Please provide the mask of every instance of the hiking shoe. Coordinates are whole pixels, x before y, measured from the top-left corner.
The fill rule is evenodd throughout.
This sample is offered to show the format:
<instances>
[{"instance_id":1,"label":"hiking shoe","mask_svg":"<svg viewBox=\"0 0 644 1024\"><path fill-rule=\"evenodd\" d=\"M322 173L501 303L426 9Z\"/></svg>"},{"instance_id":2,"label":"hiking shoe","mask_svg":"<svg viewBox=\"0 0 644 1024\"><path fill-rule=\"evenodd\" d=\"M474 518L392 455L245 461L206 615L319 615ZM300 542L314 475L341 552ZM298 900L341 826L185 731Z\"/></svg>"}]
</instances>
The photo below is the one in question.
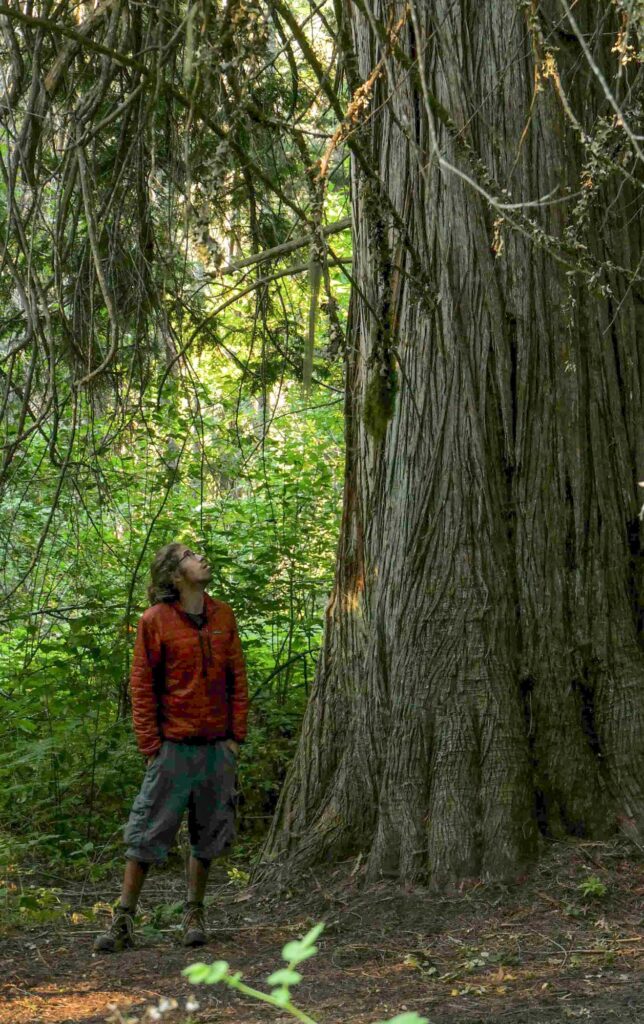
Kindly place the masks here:
<instances>
[{"instance_id":1,"label":"hiking shoe","mask_svg":"<svg viewBox=\"0 0 644 1024\"><path fill-rule=\"evenodd\" d=\"M113 918L112 923L108 931L98 936L95 940L93 950L99 952L116 952L134 946L134 924L132 911L118 905L113 912Z\"/></svg>"},{"instance_id":2,"label":"hiking shoe","mask_svg":"<svg viewBox=\"0 0 644 1024\"><path fill-rule=\"evenodd\" d=\"M209 939L206 932L204 910L203 904L199 903L186 903L184 910L184 914L182 920L182 944L187 947L205 945Z\"/></svg>"}]
</instances>

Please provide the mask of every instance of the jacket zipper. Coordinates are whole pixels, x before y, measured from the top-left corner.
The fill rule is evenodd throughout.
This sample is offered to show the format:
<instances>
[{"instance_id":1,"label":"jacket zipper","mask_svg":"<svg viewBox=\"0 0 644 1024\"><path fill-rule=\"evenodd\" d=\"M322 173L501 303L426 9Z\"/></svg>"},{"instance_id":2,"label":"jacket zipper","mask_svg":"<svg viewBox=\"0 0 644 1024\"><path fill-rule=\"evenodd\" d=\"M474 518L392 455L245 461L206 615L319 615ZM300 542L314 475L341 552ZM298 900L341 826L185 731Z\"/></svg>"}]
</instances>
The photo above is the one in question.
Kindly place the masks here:
<instances>
[{"instance_id":1,"label":"jacket zipper","mask_svg":"<svg viewBox=\"0 0 644 1024\"><path fill-rule=\"evenodd\" d=\"M205 681L207 678L207 661L205 649L202 639L202 628L198 627L199 640L202 658L202 676Z\"/></svg>"}]
</instances>

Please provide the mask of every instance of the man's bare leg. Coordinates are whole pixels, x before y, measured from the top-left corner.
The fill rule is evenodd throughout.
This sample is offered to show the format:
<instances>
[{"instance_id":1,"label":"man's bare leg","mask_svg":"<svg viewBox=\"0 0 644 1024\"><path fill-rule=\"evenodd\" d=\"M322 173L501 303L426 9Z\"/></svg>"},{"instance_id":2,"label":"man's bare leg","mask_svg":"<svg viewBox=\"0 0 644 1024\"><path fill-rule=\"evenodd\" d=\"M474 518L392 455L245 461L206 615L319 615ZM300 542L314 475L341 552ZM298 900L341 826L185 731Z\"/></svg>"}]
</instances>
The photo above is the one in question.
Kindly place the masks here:
<instances>
[{"instance_id":1,"label":"man's bare leg","mask_svg":"<svg viewBox=\"0 0 644 1024\"><path fill-rule=\"evenodd\" d=\"M203 904L210 866L210 861L203 859L198 859L191 854L188 864L188 904Z\"/></svg>"},{"instance_id":2,"label":"man's bare leg","mask_svg":"<svg viewBox=\"0 0 644 1024\"><path fill-rule=\"evenodd\" d=\"M134 915L140 893L149 870L150 864L135 860L127 859L126 864L120 901L120 907L129 909Z\"/></svg>"},{"instance_id":3,"label":"man's bare leg","mask_svg":"<svg viewBox=\"0 0 644 1024\"><path fill-rule=\"evenodd\" d=\"M203 903L210 865L210 861L205 859L199 859L191 855L189 859L187 872L188 890L188 896L183 921L183 945L188 946L196 946L205 944L207 940Z\"/></svg>"}]
</instances>

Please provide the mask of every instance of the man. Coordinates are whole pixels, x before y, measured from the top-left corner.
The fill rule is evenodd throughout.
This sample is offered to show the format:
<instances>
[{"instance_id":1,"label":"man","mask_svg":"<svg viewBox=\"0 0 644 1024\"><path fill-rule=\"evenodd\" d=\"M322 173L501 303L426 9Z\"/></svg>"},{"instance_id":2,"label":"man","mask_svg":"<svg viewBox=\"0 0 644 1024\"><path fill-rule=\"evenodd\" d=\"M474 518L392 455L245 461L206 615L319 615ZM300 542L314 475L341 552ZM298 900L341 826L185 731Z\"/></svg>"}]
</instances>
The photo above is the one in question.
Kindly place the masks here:
<instances>
[{"instance_id":1,"label":"man","mask_svg":"<svg viewBox=\"0 0 644 1024\"><path fill-rule=\"evenodd\" d=\"M165 859L187 807L191 849L188 871L188 894L182 925L182 944L192 947L207 942L203 902L211 860L229 846L235 834L234 799L237 754L246 736L248 701L245 667L234 614L228 605L204 593L212 574L205 559L177 541L163 547L152 560L149 594L150 605L139 621L131 673L131 690L134 727L140 752L146 757L146 772L125 830L127 860L121 896L109 930L95 939L94 950L110 952L133 946L133 921L138 898L150 865Z\"/></svg>"}]
</instances>

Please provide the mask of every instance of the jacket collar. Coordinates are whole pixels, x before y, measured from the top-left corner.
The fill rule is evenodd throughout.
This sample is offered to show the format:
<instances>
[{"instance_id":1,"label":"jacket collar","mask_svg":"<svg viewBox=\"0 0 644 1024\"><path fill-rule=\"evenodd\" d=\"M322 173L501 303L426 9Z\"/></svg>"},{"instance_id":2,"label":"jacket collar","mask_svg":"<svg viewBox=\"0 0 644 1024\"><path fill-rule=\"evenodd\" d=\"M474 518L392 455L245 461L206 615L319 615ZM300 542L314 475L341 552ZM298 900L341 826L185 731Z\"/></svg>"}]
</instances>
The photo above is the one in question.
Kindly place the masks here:
<instances>
[{"instance_id":1,"label":"jacket collar","mask_svg":"<svg viewBox=\"0 0 644 1024\"><path fill-rule=\"evenodd\" d=\"M208 594L204 592L204 600L203 611L204 617L204 625L212 620L215 607L215 602ZM186 612L183 608L179 600L170 602L170 607L172 607L183 621L194 628L197 628L195 623Z\"/></svg>"}]
</instances>

